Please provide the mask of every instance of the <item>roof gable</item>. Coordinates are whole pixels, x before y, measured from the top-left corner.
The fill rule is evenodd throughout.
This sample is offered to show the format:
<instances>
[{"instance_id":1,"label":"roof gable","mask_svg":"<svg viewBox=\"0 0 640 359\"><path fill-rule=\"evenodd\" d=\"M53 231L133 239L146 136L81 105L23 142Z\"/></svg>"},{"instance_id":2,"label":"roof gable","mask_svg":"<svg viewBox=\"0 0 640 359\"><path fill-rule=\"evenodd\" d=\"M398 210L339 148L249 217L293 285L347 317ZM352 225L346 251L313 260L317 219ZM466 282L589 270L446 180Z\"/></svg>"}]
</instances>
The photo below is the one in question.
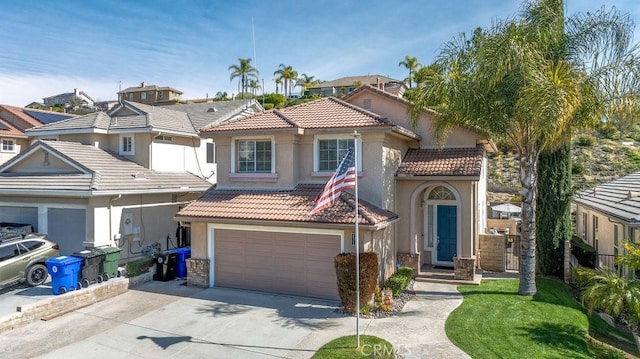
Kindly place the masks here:
<instances>
[{"instance_id":1,"label":"roof gable","mask_svg":"<svg viewBox=\"0 0 640 359\"><path fill-rule=\"evenodd\" d=\"M397 172L398 177L421 177L425 176L432 177L470 177L479 178L482 172L484 155L484 149L480 146L473 148L442 148L420 149L409 149L406 154Z\"/></svg>"}]
</instances>

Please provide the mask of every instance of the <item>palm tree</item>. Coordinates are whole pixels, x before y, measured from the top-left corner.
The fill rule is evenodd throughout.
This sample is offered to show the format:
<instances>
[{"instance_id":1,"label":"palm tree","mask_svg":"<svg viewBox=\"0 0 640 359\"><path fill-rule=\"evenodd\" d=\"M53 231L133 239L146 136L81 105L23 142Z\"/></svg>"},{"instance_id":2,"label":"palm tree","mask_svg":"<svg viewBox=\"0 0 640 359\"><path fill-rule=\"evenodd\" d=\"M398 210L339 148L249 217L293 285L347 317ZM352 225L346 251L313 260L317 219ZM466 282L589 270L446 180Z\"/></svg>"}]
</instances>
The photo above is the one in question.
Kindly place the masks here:
<instances>
[{"instance_id":1,"label":"palm tree","mask_svg":"<svg viewBox=\"0 0 640 359\"><path fill-rule=\"evenodd\" d=\"M314 76L310 76L304 73L299 77L297 84L302 87L302 91L303 95L306 94L308 87L310 87L315 85L319 83L319 80L313 79L315 78Z\"/></svg>"},{"instance_id":2,"label":"palm tree","mask_svg":"<svg viewBox=\"0 0 640 359\"><path fill-rule=\"evenodd\" d=\"M221 100L226 100L228 99L228 95L227 92L224 92L218 91L215 96L216 99Z\"/></svg>"},{"instance_id":3,"label":"palm tree","mask_svg":"<svg viewBox=\"0 0 640 359\"><path fill-rule=\"evenodd\" d=\"M256 91L262 89L262 87L257 79L250 79L249 81L248 88L252 89L251 90L251 92L254 98L256 97Z\"/></svg>"},{"instance_id":4,"label":"palm tree","mask_svg":"<svg viewBox=\"0 0 640 359\"><path fill-rule=\"evenodd\" d=\"M284 92L285 96L290 96L293 89L294 83L297 80L298 74L291 66L283 65L285 64L279 64L279 69L274 72L274 76L278 76L278 77L282 82L284 86Z\"/></svg>"},{"instance_id":5,"label":"palm tree","mask_svg":"<svg viewBox=\"0 0 640 359\"><path fill-rule=\"evenodd\" d=\"M236 78L239 78L238 91L242 94L242 98L244 98L244 94L249 86L249 79L258 79L258 74L257 70L251 64L251 58L239 58L239 64L230 65L228 69L232 71L230 77L231 82Z\"/></svg>"},{"instance_id":6,"label":"palm tree","mask_svg":"<svg viewBox=\"0 0 640 359\"><path fill-rule=\"evenodd\" d=\"M417 58L407 55L406 57L405 55L405 60L399 62L397 66L403 66L407 69L409 70L409 77L408 77L403 81L408 82L410 88L412 88L413 75L422 65L422 64L418 62Z\"/></svg>"},{"instance_id":7,"label":"palm tree","mask_svg":"<svg viewBox=\"0 0 640 359\"><path fill-rule=\"evenodd\" d=\"M461 35L444 46L434 65L435 71L418 87L410 100L410 111L415 122L425 106L438 110L434 117L436 138L442 143L451 129L458 126L482 132L493 138L510 142L518 152L520 172L522 205L521 242L521 266L519 295L533 295L537 292L535 279L537 170L538 158L543 151L553 151L570 141L572 130L593 125L608 114L608 100L615 91L616 79L610 72L621 67L631 77L637 78L637 57L626 54L635 51L635 47L629 49L621 35L634 27L628 27L630 20L613 11L607 13L603 9L586 16L578 15L565 22L562 0L539 0L525 3L521 19L499 21L487 29L476 29L471 38ZM602 56L603 49L612 56Z\"/></svg>"},{"instance_id":8,"label":"palm tree","mask_svg":"<svg viewBox=\"0 0 640 359\"><path fill-rule=\"evenodd\" d=\"M278 77L277 77L272 80L275 82L276 86L276 94L279 94L279 86L282 85L282 79Z\"/></svg>"}]
</instances>

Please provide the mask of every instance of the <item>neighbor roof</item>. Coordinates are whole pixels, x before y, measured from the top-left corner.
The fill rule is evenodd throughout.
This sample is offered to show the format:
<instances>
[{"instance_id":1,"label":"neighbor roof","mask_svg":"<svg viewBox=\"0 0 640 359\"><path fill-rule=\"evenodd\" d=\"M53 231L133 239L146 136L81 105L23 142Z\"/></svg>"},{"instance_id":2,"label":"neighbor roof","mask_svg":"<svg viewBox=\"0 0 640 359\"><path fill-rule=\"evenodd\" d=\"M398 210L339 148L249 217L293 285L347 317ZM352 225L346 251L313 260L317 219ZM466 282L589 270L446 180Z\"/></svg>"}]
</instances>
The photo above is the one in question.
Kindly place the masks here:
<instances>
[{"instance_id":1,"label":"neighbor roof","mask_svg":"<svg viewBox=\"0 0 640 359\"><path fill-rule=\"evenodd\" d=\"M3 118L22 130L32 127L40 126L43 124L35 118L29 115L29 113L25 112L25 109L20 107L5 105L0 105L0 109L8 112L19 119L25 123L28 127L24 126L24 127L16 123L9 118Z\"/></svg>"},{"instance_id":2,"label":"neighbor roof","mask_svg":"<svg viewBox=\"0 0 640 359\"><path fill-rule=\"evenodd\" d=\"M640 172L636 172L627 176L608 182L599 185L591 189L584 191L573 197L573 201L578 204L583 205L607 215L632 225L640 226Z\"/></svg>"},{"instance_id":3,"label":"neighbor roof","mask_svg":"<svg viewBox=\"0 0 640 359\"><path fill-rule=\"evenodd\" d=\"M133 102L123 101L120 105L110 110L109 114L102 112L97 112L49 124L26 131L29 135L33 136L70 131L79 132L108 132L112 131L119 133L138 131L150 132L157 131L168 133L173 133L188 136L199 136L186 113L157 106L152 106ZM118 116L113 115L123 108L126 108L136 113L132 115Z\"/></svg>"},{"instance_id":4,"label":"neighbor roof","mask_svg":"<svg viewBox=\"0 0 640 359\"><path fill-rule=\"evenodd\" d=\"M326 81L307 88L310 89L318 89L332 87L345 87L352 86L356 83L375 85L379 82L382 83L387 83L392 82L399 83L403 81L395 79L389 77L378 75L366 75L364 76L351 76L345 77L330 81Z\"/></svg>"},{"instance_id":5,"label":"neighbor roof","mask_svg":"<svg viewBox=\"0 0 640 359\"><path fill-rule=\"evenodd\" d=\"M401 129L386 118L333 97L327 97L278 110L272 110L252 116L224 122L214 126L201 129L203 133L209 132L213 133L238 131L275 130L290 129L295 130L318 129L353 128L371 128L392 129L408 137L419 138L416 134L403 128Z\"/></svg>"},{"instance_id":6,"label":"neighbor roof","mask_svg":"<svg viewBox=\"0 0 640 359\"><path fill-rule=\"evenodd\" d=\"M85 192L89 195L93 194L154 193L168 193L199 192L204 191L210 187L210 183L203 179L193 174L185 172L162 172L150 170L114 152L74 142L56 141L38 141L23 153L15 157L0 167L0 188L6 193L17 192L38 192L62 194L73 192ZM66 169L57 171L49 169L45 170L43 166L31 167L25 169L15 166L28 157L40 150L57 157L70 166Z\"/></svg>"},{"instance_id":7,"label":"neighbor roof","mask_svg":"<svg viewBox=\"0 0 640 359\"><path fill-rule=\"evenodd\" d=\"M220 222L235 220L276 222L300 222L323 223L341 225L353 225L355 216L355 201L353 195L343 192L335 204L312 216L308 215L316 197L323 189L324 185L306 184L300 184L295 189L286 191L234 190L220 190L213 188L178 212L177 219L205 219ZM359 204L359 224L371 226L383 227L398 219L398 215L394 213L383 209L360 199Z\"/></svg>"},{"instance_id":8,"label":"neighbor roof","mask_svg":"<svg viewBox=\"0 0 640 359\"><path fill-rule=\"evenodd\" d=\"M4 137L23 138L27 138L23 131L18 128L10 123L10 122L0 118L0 136Z\"/></svg>"},{"instance_id":9,"label":"neighbor roof","mask_svg":"<svg viewBox=\"0 0 640 359\"><path fill-rule=\"evenodd\" d=\"M441 148L419 149L409 149L406 154L397 172L398 178L407 177L426 176L430 177L434 176L438 177L442 176L480 177L483 165L484 151L483 147L477 146L478 147L460 148Z\"/></svg>"},{"instance_id":10,"label":"neighbor roof","mask_svg":"<svg viewBox=\"0 0 640 359\"><path fill-rule=\"evenodd\" d=\"M247 99L243 100L223 101L215 101L192 103L167 105L162 107L168 109L187 113L194 127L197 129L216 124L236 116L251 115L257 111L263 110L258 102L253 99Z\"/></svg>"},{"instance_id":11,"label":"neighbor roof","mask_svg":"<svg viewBox=\"0 0 640 359\"><path fill-rule=\"evenodd\" d=\"M117 93L120 94L131 92L156 91L163 91L168 90L178 94L183 94L183 92L174 88L166 86L162 87L155 85L147 85L143 86L136 86L127 88Z\"/></svg>"}]
</instances>

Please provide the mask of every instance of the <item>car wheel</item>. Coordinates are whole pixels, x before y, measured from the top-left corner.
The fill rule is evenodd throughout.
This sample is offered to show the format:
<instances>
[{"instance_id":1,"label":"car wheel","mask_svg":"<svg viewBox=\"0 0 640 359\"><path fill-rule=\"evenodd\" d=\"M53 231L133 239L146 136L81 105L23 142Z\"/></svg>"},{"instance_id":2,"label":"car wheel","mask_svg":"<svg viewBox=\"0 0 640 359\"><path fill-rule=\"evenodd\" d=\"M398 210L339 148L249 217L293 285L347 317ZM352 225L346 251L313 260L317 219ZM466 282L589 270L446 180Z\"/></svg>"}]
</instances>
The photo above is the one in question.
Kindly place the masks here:
<instances>
[{"instance_id":1,"label":"car wheel","mask_svg":"<svg viewBox=\"0 0 640 359\"><path fill-rule=\"evenodd\" d=\"M43 284L46 280L48 276L48 272L46 267L42 264L35 264L28 268L26 275L26 281L29 286L37 286Z\"/></svg>"}]
</instances>

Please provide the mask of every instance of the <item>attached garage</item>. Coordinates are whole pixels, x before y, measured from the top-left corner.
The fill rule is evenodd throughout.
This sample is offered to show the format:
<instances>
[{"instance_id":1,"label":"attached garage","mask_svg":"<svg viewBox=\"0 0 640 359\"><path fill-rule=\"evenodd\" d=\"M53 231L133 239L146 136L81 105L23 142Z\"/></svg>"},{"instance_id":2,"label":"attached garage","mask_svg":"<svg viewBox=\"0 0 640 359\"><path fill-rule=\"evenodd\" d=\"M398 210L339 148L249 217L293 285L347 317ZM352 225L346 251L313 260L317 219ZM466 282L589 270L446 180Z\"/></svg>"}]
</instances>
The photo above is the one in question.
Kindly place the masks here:
<instances>
[{"instance_id":1,"label":"attached garage","mask_svg":"<svg viewBox=\"0 0 640 359\"><path fill-rule=\"evenodd\" d=\"M31 224L36 232L38 230L38 207L14 206L0 206L0 222L18 223Z\"/></svg>"},{"instance_id":2,"label":"attached garage","mask_svg":"<svg viewBox=\"0 0 640 359\"><path fill-rule=\"evenodd\" d=\"M86 235L86 210L77 208L47 208L47 233L49 238L60 245L60 253L63 255L68 255L74 252L79 251L84 249L84 242L87 240Z\"/></svg>"},{"instance_id":3,"label":"attached garage","mask_svg":"<svg viewBox=\"0 0 640 359\"><path fill-rule=\"evenodd\" d=\"M338 295L334 265L334 257L341 252L343 247L341 231L330 231L296 232L294 228L290 231L276 231L218 228L210 227L209 233L210 237L210 260L213 256L211 277L215 286L229 287L331 299L339 299Z\"/></svg>"}]
</instances>

